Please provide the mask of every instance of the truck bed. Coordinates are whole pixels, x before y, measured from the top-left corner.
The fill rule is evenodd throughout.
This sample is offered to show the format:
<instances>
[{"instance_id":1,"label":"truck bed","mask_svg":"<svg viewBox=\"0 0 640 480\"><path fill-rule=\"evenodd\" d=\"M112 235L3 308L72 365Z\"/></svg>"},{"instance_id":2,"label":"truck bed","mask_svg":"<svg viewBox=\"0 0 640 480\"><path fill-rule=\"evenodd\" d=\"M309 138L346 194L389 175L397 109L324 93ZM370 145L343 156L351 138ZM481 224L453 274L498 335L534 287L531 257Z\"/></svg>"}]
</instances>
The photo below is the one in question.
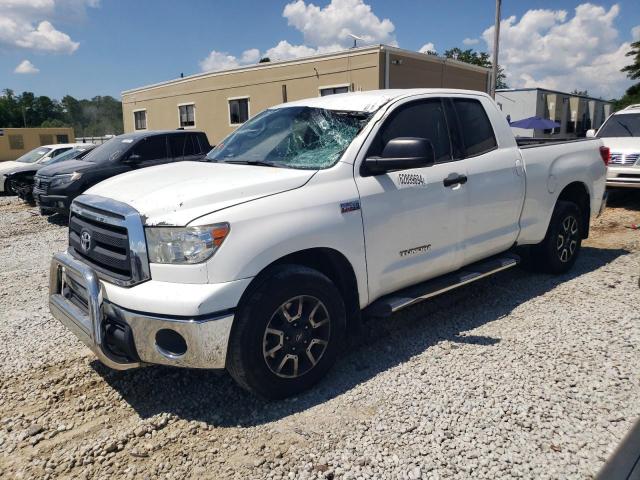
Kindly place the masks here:
<instances>
[{"instance_id":1,"label":"truck bed","mask_svg":"<svg viewBox=\"0 0 640 480\"><path fill-rule=\"evenodd\" d=\"M564 139L558 139L542 137L516 137L516 142L518 146L522 149L544 146L573 143L593 141L597 141L597 138L586 138Z\"/></svg>"}]
</instances>

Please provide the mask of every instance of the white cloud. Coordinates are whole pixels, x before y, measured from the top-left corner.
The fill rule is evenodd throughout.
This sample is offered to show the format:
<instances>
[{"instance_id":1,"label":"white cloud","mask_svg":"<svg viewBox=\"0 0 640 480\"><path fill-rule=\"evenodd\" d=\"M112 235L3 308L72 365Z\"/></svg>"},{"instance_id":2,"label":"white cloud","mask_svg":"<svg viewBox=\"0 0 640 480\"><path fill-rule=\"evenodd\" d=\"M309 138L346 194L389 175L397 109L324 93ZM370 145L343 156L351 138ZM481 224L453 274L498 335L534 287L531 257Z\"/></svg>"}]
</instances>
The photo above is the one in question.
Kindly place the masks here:
<instances>
[{"instance_id":1,"label":"white cloud","mask_svg":"<svg viewBox=\"0 0 640 480\"><path fill-rule=\"evenodd\" d=\"M352 39L348 34L353 34L363 39L361 43L365 44L382 43L397 44L394 33L395 27L389 19L380 20L373 12L370 6L365 4L363 0L333 0L326 7L321 8L311 3L307 3L303 0L297 0L286 5L282 15L288 20L288 24L300 31L303 35L305 44L315 47L326 46L336 44L346 48L352 45Z\"/></svg>"},{"instance_id":2,"label":"white cloud","mask_svg":"<svg viewBox=\"0 0 640 480\"><path fill-rule=\"evenodd\" d=\"M462 42L464 45L469 46L477 45L479 43L479 39L475 38L465 38Z\"/></svg>"},{"instance_id":3,"label":"white cloud","mask_svg":"<svg viewBox=\"0 0 640 480\"><path fill-rule=\"evenodd\" d=\"M430 42L429 42L425 44L419 49L420 54L421 53L435 52L436 50L434 43Z\"/></svg>"},{"instance_id":4,"label":"white cloud","mask_svg":"<svg viewBox=\"0 0 640 480\"><path fill-rule=\"evenodd\" d=\"M34 74L39 73L40 70L28 60L24 60L15 68L14 73L19 74Z\"/></svg>"},{"instance_id":5,"label":"white cloud","mask_svg":"<svg viewBox=\"0 0 640 480\"><path fill-rule=\"evenodd\" d=\"M620 11L620 7L614 4L610 9L586 3L577 6L572 17L564 10L553 10L534 9L528 11L518 20L514 15L501 21L499 63L504 66L508 84L513 87L543 87L562 90L587 89L591 95L601 95L608 98L618 96L630 83L619 70L629 61L624 57L630 45L620 41L614 22ZM492 51L494 26L485 30L482 36L487 45L488 51Z\"/></svg>"},{"instance_id":6,"label":"white cloud","mask_svg":"<svg viewBox=\"0 0 640 480\"><path fill-rule=\"evenodd\" d=\"M370 44L382 43L398 45L394 33L395 27L389 19L380 20L363 0L333 0L326 6L322 8L302 0L297 0L287 4L283 11L283 17L287 19L288 24L303 34L304 44L294 45L284 39L261 54L257 48L247 50L239 57L214 50L199 64L203 71L221 70L255 63L262 57L269 57L272 61L285 60L345 49L352 46L353 40L348 34L356 35L361 38L358 42L359 46Z\"/></svg>"},{"instance_id":7,"label":"white cloud","mask_svg":"<svg viewBox=\"0 0 640 480\"><path fill-rule=\"evenodd\" d=\"M0 11L2 15L0 19L0 48L9 49L25 49L38 52L59 53L72 53L79 47L79 43L71 39L69 35L59 30L54 26L53 22L78 21L85 15L86 7L99 7L99 0L0 0Z\"/></svg>"},{"instance_id":8,"label":"white cloud","mask_svg":"<svg viewBox=\"0 0 640 480\"><path fill-rule=\"evenodd\" d=\"M632 38L634 42L636 41L640 41L640 25L636 26L631 29Z\"/></svg>"}]
</instances>

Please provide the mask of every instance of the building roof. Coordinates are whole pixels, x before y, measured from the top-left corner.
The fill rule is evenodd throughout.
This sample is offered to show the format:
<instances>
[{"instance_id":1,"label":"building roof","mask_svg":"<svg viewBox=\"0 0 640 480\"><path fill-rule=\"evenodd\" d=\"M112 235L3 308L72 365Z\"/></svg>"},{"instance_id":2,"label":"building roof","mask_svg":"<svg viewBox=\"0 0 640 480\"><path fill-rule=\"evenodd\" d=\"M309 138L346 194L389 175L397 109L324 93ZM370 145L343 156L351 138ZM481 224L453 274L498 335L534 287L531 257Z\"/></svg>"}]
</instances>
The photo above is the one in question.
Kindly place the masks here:
<instances>
[{"instance_id":1,"label":"building roof","mask_svg":"<svg viewBox=\"0 0 640 480\"><path fill-rule=\"evenodd\" d=\"M283 108L300 106L325 109L329 110L371 112L375 111L390 101L412 96L416 95L431 94L449 94L460 93L481 96L487 96L484 92L444 88L416 88L412 89L387 89L353 92L308 98L281 104L270 108Z\"/></svg>"},{"instance_id":2,"label":"building roof","mask_svg":"<svg viewBox=\"0 0 640 480\"><path fill-rule=\"evenodd\" d=\"M497 89L496 92L499 93L520 92L531 91L541 91L549 93L564 95L583 98L590 100L595 100L607 103L612 103L612 101L594 97L590 96L575 94L554 90L538 87L531 87L529 88L515 88Z\"/></svg>"},{"instance_id":3,"label":"building roof","mask_svg":"<svg viewBox=\"0 0 640 480\"><path fill-rule=\"evenodd\" d=\"M448 58L402 49L387 45L380 44L370 46L360 47L343 50L293 59L260 63L240 67L226 70L203 72L153 84L134 88L122 91L121 95L125 95L174 84L187 83L191 81L204 78L228 75L241 72L275 68L286 65L292 65L316 62L321 59L346 57L350 56L367 54L376 51L386 51L392 53L413 57L440 63L452 64L470 70L485 72L489 72L489 69L475 65Z\"/></svg>"}]
</instances>

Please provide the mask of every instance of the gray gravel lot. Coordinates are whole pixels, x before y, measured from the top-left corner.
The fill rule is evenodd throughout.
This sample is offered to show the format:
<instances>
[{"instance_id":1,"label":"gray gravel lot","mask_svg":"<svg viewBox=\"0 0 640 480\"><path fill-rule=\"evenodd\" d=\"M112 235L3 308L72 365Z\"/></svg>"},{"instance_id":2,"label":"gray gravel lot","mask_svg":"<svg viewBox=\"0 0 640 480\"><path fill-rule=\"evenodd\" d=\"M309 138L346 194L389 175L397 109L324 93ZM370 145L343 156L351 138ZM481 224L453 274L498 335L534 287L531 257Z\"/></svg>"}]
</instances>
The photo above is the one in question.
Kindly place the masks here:
<instances>
[{"instance_id":1,"label":"gray gravel lot","mask_svg":"<svg viewBox=\"0 0 640 480\"><path fill-rule=\"evenodd\" d=\"M638 288L640 233L623 227L640 221L640 195L622 195L596 223L573 273L558 277L530 273L516 269L449 293L386 320L368 321L326 379L315 389L292 400L268 403L247 395L224 374L153 367L127 372L112 372L95 361L88 350L50 316L47 307L48 264L52 253L65 249L66 230L59 219L41 217L14 198L0 198L0 478L344 478L589 478L594 476L640 413L640 292Z\"/></svg>"}]
</instances>

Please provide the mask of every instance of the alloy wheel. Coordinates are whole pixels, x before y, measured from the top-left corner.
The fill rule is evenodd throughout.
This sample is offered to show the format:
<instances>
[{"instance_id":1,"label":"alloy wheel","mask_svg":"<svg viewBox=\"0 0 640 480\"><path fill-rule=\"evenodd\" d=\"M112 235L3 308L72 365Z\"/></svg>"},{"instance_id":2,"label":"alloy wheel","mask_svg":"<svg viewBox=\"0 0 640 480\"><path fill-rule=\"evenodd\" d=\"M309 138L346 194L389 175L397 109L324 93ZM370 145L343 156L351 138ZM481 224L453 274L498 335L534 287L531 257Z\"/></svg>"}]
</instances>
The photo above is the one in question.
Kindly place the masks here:
<instances>
[{"instance_id":1,"label":"alloy wheel","mask_svg":"<svg viewBox=\"0 0 640 480\"><path fill-rule=\"evenodd\" d=\"M297 378L305 374L314 368L323 356L329 343L331 331L331 320L326 307L317 297L302 295L290 299L285 302L273 313L263 335L263 357L268 367L275 375L285 378Z\"/></svg>"}]
</instances>

